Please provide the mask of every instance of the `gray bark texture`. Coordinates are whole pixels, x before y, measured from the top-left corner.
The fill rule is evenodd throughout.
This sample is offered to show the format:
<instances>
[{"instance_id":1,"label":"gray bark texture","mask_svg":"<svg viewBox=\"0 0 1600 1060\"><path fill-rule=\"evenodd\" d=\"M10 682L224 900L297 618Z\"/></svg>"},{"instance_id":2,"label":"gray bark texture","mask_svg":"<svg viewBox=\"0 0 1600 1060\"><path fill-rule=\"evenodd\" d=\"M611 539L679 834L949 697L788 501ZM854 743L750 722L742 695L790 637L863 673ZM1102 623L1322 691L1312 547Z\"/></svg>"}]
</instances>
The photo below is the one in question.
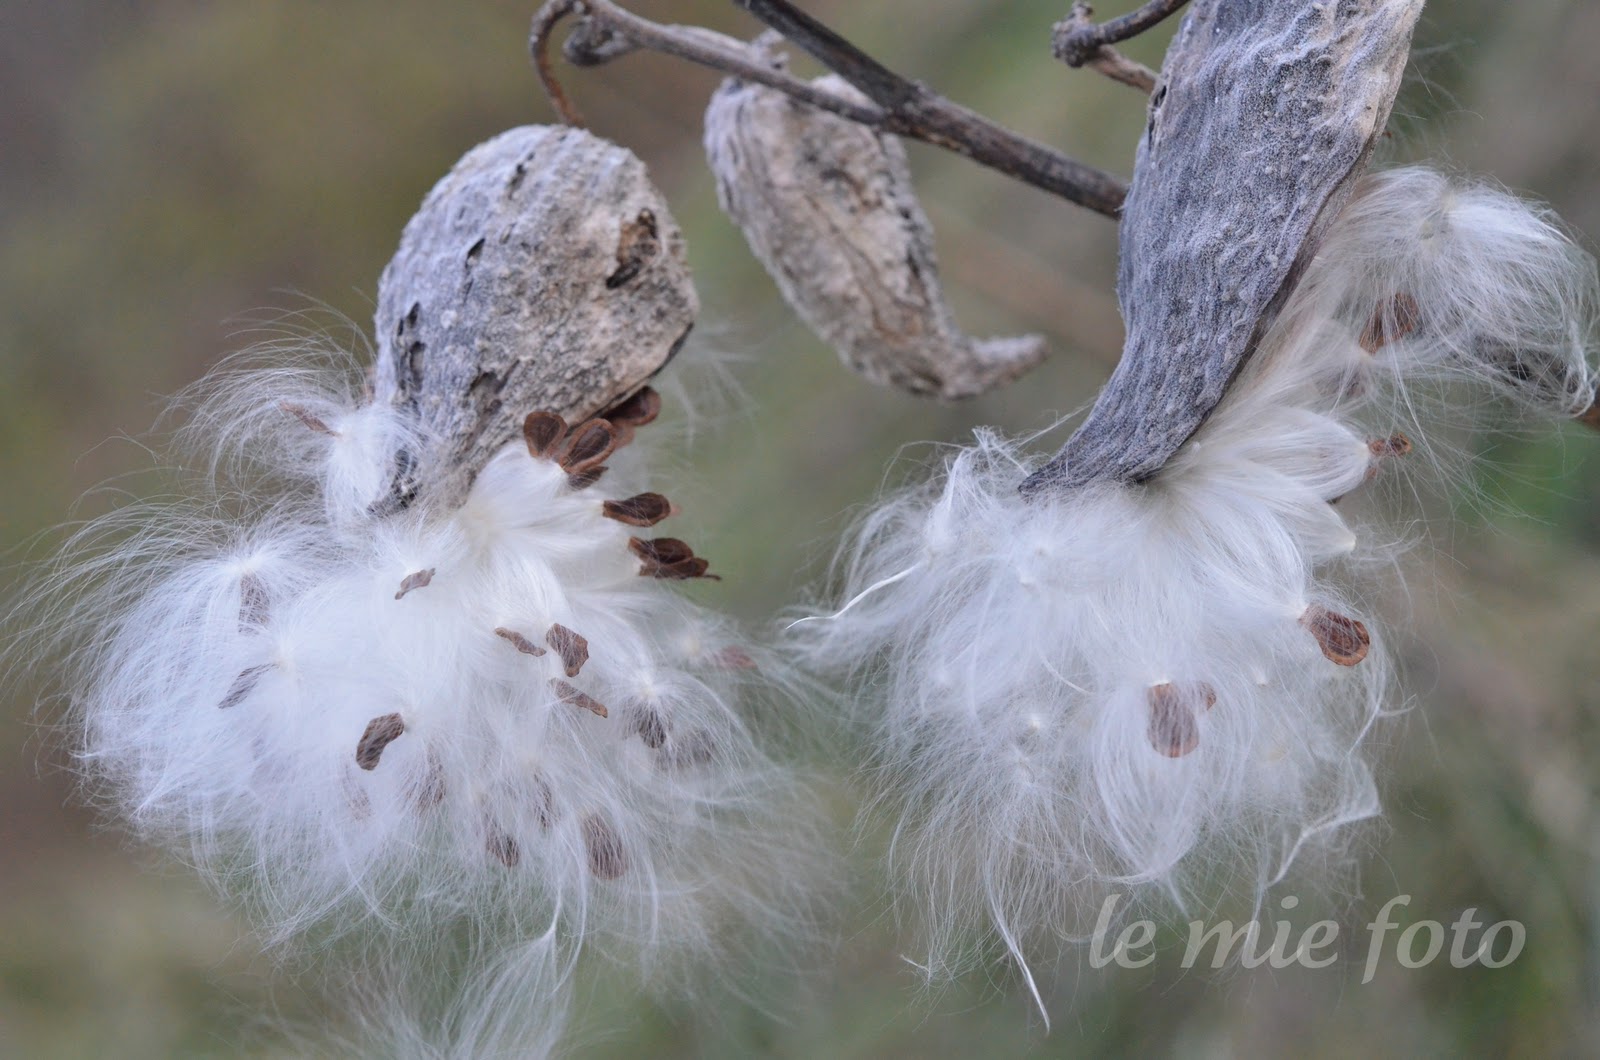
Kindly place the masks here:
<instances>
[{"instance_id":1,"label":"gray bark texture","mask_svg":"<svg viewBox=\"0 0 1600 1060\"><path fill-rule=\"evenodd\" d=\"M405 507L425 488L438 503L457 504L490 455L517 435L527 413L547 409L574 423L600 413L631 394L666 363L688 334L698 308L680 231L641 162L628 151L576 128L532 126L513 129L469 151L431 191L404 230L398 250L381 277L375 323L378 345L374 397L414 415L439 448L426 454L427 475L422 474L423 454L398 454L395 485L378 510Z\"/></svg>"},{"instance_id":2,"label":"gray bark texture","mask_svg":"<svg viewBox=\"0 0 1600 1060\"><path fill-rule=\"evenodd\" d=\"M1209 415L1290 294L1329 222L1337 215L1389 118L1423 0L1194 0L1168 52L1151 106L1120 228L1119 298L1127 330L1123 358L1083 424L1055 458L1024 482L1023 492L1074 488L1092 481L1138 481L1156 472Z\"/></svg>"},{"instance_id":3,"label":"gray bark texture","mask_svg":"<svg viewBox=\"0 0 1600 1060\"><path fill-rule=\"evenodd\" d=\"M873 382L949 400L972 397L1016 378L1043 359L1046 344L1039 335L976 340L959 331L941 288L930 223L916 198L903 146L895 136L870 129L754 83L730 77L715 93L705 115L705 146L724 212L742 229L751 248L800 318L852 368ZM836 75L813 81L819 89L865 103L867 98Z\"/></svg>"}]
</instances>

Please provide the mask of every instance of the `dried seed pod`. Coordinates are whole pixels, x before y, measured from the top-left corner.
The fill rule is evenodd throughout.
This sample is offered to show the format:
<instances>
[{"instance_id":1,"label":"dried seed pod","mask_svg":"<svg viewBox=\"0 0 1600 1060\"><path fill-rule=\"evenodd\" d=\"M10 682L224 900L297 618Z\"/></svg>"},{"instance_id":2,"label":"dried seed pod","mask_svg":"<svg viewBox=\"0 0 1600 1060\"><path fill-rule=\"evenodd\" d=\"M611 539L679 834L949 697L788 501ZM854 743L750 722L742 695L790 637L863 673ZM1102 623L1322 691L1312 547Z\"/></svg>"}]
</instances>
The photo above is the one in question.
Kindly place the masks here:
<instances>
[{"instance_id":1,"label":"dried seed pod","mask_svg":"<svg viewBox=\"0 0 1600 1060\"><path fill-rule=\"evenodd\" d=\"M1387 122L1404 70L1423 0L1350 0L1333 5L1277 0L1241 6L1222 0L1192 2L1171 45L1150 108L1119 230L1120 255L1118 293L1127 331L1122 359L1085 420L1056 457L1025 480L1023 493L1074 489L1092 481L1140 481L1155 473L1205 421L1280 312L1350 194Z\"/></svg>"},{"instance_id":2,"label":"dried seed pod","mask_svg":"<svg viewBox=\"0 0 1600 1060\"><path fill-rule=\"evenodd\" d=\"M582 821L583 838L588 852L589 869L595 877L605 880L615 880L627 872L628 861L620 839L609 823L600 815L590 815Z\"/></svg>"},{"instance_id":3,"label":"dried seed pod","mask_svg":"<svg viewBox=\"0 0 1600 1060\"><path fill-rule=\"evenodd\" d=\"M714 95L705 116L705 145L724 211L742 229L751 248L798 316L851 367L873 382L946 399L974 397L1016 378L1043 359L1046 344L1038 335L975 341L958 330L940 284L930 224L915 196L904 150L896 137L867 128L797 101L764 86L729 78ZM814 83L836 94L865 99L843 80L830 74Z\"/></svg>"},{"instance_id":4,"label":"dried seed pod","mask_svg":"<svg viewBox=\"0 0 1600 1060\"><path fill-rule=\"evenodd\" d=\"M398 590L395 594L395 599L399 600L413 590L428 586L431 582L435 573L435 567L411 573L403 579Z\"/></svg>"},{"instance_id":5,"label":"dried seed pod","mask_svg":"<svg viewBox=\"0 0 1600 1060\"><path fill-rule=\"evenodd\" d=\"M496 635L508 641L520 652L534 656L542 656L546 653L544 648L536 644L524 635L514 630L504 627L497 627L494 631Z\"/></svg>"},{"instance_id":6,"label":"dried seed pod","mask_svg":"<svg viewBox=\"0 0 1600 1060\"><path fill-rule=\"evenodd\" d=\"M386 747L406 731L406 726L400 713L389 713L372 719L367 726L356 748L355 761L361 769L371 771L376 768Z\"/></svg>"},{"instance_id":7,"label":"dried seed pod","mask_svg":"<svg viewBox=\"0 0 1600 1060\"><path fill-rule=\"evenodd\" d=\"M1173 683L1167 682L1150 687L1147 694L1150 714L1147 733L1151 745L1157 752L1172 758L1183 757L1196 749L1199 742L1199 729L1195 709L1197 701L1207 709L1215 702L1215 694L1207 687L1199 690L1183 689Z\"/></svg>"},{"instance_id":8,"label":"dried seed pod","mask_svg":"<svg viewBox=\"0 0 1600 1060\"><path fill-rule=\"evenodd\" d=\"M628 151L576 128L530 126L511 130L469 151L426 197L380 281L376 326L378 345L375 397L415 415L440 447L427 453L427 489L448 505L460 499L489 456L514 437L528 409L546 410L574 423L590 418L632 393L665 363L686 337L698 308L679 230L641 162ZM424 454L400 454L396 480L380 509L405 506L425 485L417 469Z\"/></svg>"},{"instance_id":9,"label":"dried seed pod","mask_svg":"<svg viewBox=\"0 0 1600 1060\"><path fill-rule=\"evenodd\" d=\"M1316 639L1324 655L1331 661L1342 666L1355 666L1366 657L1370 648L1370 635L1362 622L1317 605L1311 605L1298 620Z\"/></svg>"},{"instance_id":10,"label":"dried seed pod","mask_svg":"<svg viewBox=\"0 0 1600 1060\"><path fill-rule=\"evenodd\" d=\"M552 625L546 635L546 642L562 659L565 672L568 677L578 676L582 667L589 657L588 642L584 637L567 627L558 623Z\"/></svg>"}]
</instances>

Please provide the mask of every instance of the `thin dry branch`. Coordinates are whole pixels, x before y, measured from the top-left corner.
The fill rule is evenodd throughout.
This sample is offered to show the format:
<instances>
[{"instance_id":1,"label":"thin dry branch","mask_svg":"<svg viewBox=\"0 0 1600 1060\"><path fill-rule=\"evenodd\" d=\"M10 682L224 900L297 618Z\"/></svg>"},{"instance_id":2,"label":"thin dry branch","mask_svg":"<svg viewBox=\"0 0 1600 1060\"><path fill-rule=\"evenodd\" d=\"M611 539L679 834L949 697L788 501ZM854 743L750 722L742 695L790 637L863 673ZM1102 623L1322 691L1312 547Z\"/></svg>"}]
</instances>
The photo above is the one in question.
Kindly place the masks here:
<instances>
[{"instance_id":1,"label":"thin dry branch","mask_svg":"<svg viewBox=\"0 0 1600 1060\"><path fill-rule=\"evenodd\" d=\"M1098 25L1092 22L1093 7L1088 3L1078 0L1073 5L1067 18L1054 27L1052 45L1055 56L1071 67L1096 66L1096 61L1110 55L1130 64L1109 46L1145 32L1179 10L1189 0L1151 0L1133 12Z\"/></svg>"},{"instance_id":2,"label":"thin dry branch","mask_svg":"<svg viewBox=\"0 0 1600 1060\"><path fill-rule=\"evenodd\" d=\"M671 55L774 89L856 123L944 148L1105 216L1117 217L1128 188L1120 178L1072 159L1047 146L1017 134L889 70L823 24L783 0L739 0L735 2L859 89L871 103L820 89L775 67L757 50L743 42L699 27L663 25L642 18L606 0L551 0L534 16L529 45L542 84L562 119L580 125L581 118L551 69L548 44L558 22L571 15L581 18L563 53L577 65L596 65L641 48Z\"/></svg>"}]
</instances>

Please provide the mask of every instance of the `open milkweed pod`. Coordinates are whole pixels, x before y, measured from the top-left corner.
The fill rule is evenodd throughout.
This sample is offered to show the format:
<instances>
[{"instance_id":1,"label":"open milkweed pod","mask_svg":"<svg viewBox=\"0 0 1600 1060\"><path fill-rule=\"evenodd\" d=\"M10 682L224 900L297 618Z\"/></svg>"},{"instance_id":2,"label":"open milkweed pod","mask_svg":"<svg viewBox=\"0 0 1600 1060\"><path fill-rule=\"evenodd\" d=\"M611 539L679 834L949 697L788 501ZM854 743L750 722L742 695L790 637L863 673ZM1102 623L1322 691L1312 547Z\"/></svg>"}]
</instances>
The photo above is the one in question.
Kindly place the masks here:
<instances>
[{"instance_id":1,"label":"open milkweed pod","mask_svg":"<svg viewBox=\"0 0 1600 1060\"><path fill-rule=\"evenodd\" d=\"M795 928L816 863L808 797L754 741L745 711L755 672L725 665L729 653L753 657L728 620L687 600L663 580L709 576L704 557L641 555L634 542L677 510L643 481L626 443L647 436L661 402L645 384L684 335L695 303L675 225L636 158L584 132L519 128L473 150L428 197L380 286L377 396L366 396L359 367L335 354L268 348L264 368L226 371L204 385L188 443L223 477L187 483L190 501L123 509L80 531L29 602L50 613L43 630L68 645L67 692L90 782L141 834L174 846L229 892L247 896L272 941L358 929L389 960L428 964L428 939L465 923L477 941L475 983L504 962L528 992L554 990L590 939L639 967L719 953L730 928L763 937ZM648 217L653 243L646 253L632 227Z\"/></svg>"},{"instance_id":2,"label":"open milkweed pod","mask_svg":"<svg viewBox=\"0 0 1600 1060\"><path fill-rule=\"evenodd\" d=\"M904 150L897 137L861 126L754 83L729 78L715 93L705 115L705 146L723 210L743 230L750 247L800 318L852 368L873 382L944 399L970 398L1012 381L1041 361L1047 348L1039 335L976 340L959 331L941 288L930 224L915 195ZM842 79L830 74L813 83L841 96L866 99Z\"/></svg>"},{"instance_id":3,"label":"open milkweed pod","mask_svg":"<svg viewBox=\"0 0 1600 1060\"><path fill-rule=\"evenodd\" d=\"M1395 464L1430 475L1428 426L1461 415L1420 384L1442 372L1483 394L1570 416L1592 391L1593 263L1536 209L1502 192L1412 168L1358 178L1396 90L1419 4L1406 0L1337 5L1266 3L1243 9L1214 0L1192 4L1169 55L1123 221L1122 296L1130 327L1123 365L1062 454L1048 460L990 430L944 456L931 482L879 502L840 550L837 602L792 627L799 648L817 667L848 675L893 826L891 870L930 935L926 972L940 976L1002 949L1027 973L1026 952L1090 931L1107 892L1182 905L1221 901L1220 889L1254 902L1295 863L1338 865L1346 827L1380 809L1363 743L1396 698L1380 625L1370 612L1404 531L1358 503L1334 504ZM1310 165L1294 165L1311 143L1322 144ZM1193 181L1240 185L1213 195Z\"/></svg>"}]
</instances>

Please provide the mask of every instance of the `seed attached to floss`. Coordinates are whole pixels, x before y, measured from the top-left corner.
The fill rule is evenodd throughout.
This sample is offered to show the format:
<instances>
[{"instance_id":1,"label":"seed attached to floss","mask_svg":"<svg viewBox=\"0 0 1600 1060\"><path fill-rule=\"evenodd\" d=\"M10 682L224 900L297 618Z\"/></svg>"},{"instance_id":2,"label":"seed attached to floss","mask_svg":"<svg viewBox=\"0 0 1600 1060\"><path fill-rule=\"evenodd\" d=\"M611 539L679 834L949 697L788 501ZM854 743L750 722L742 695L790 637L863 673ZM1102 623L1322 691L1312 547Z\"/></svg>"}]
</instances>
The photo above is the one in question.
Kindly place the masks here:
<instances>
[{"instance_id":1,"label":"seed attached to floss","mask_svg":"<svg viewBox=\"0 0 1600 1060\"><path fill-rule=\"evenodd\" d=\"M602 718L608 717L608 709L601 703L564 680L554 678L551 683L555 691L562 702L590 712Z\"/></svg>"},{"instance_id":2,"label":"seed attached to floss","mask_svg":"<svg viewBox=\"0 0 1600 1060\"><path fill-rule=\"evenodd\" d=\"M292 415L306 427L313 432L333 436L338 434L328 424L312 413L303 406L287 401L280 401L279 405L282 410Z\"/></svg>"},{"instance_id":3,"label":"seed attached to floss","mask_svg":"<svg viewBox=\"0 0 1600 1060\"><path fill-rule=\"evenodd\" d=\"M272 668L272 664L261 664L244 669L238 674L218 705L220 709L228 709L237 705L250 695L263 674Z\"/></svg>"},{"instance_id":4,"label":"seed attached to floss","mask_svg":"<svg viewBox=\"0 0 1600 1060\"><path fill-rule=\"evenodd\" d=\"M1420 322L1420 310L1414 298L1402 291L1378 306L1358 338L1359 346L1369 354L1373 354L1386 345L1404 338L1416 330Z\"/></svg>"},{"instance_id":5,"label":"seed attached to floss","mask_svg":"<svg viewBox=\"0 0 1600 1060\"><path fill-rule=\"evenodd\" d=\"M515 868L520 863L520 848L515 837L495 823L490 821L485 842L486 851L508 868Z\"/></svg>"},{"instance_id":6,"label":"seed attached to floss","mask_svg":"<svg viewBox=\"0 0 1600 1060\"><path fill-rule=\"evenodd\" d=\"M729 645L712 654L708 664L717 669L732 671L752 671L758 669L758 664L746 649L737 645Z\"/></svg>"},{"instance_id":7,"label":"seed attached to floss","mask_svg":"<svg viewBox=\"0 0 1600 1060\"><path fill-rule=\"evenodd\" d=\"M627 872L628 862L620 840L609 823L599 815L590 815L582 821L583 838L588 852L588 861L591 874L600 879L613 881Z\"/></svg>"},{"instance_id":8,"label":"seed attached to floss","mask_svg":"<svg viewBox=\"0 0 1600 1060\"><path fill-rule=\"evenodd\" d=\"M406 726L400 713L389 713L372 719L367 726L357 746L355 757L357 765L364 770L371 771L376 768L386 747L406 731Z\"/></svg>"},{"instance_id":9,"label":"seed attached to floss","mask_svg":"<svg viewBox=\"0 0 1600 1060\"><path fill-rule=\"evenodd\" d=\"M534 643L522 634L505 627L497 627L494 631L496 635L508 641L520 652L534 656L542 656L546 653L544 648Z\"/></svg>"},{"instance_id":10,"label":"seed attached to floss","mask_svg":"<svg viewBox=\"0 0 1600 1060\"><path fill-rule=\"evenodd\" d=\"M566 675L570 677L577 677L589 656L587 639L568 628L558 623L552 625L546 635L546 642L562 659Z\"/></svg>"},{"instance_id":11,"label":"seed attached to floss","mask_svg":"<svg viewBox=\"0 0 1600 1060\"><path fill-rule=\"evenodd\" d=\"M430 809L443 801L446 793L443 764L437 752L433 747L428 747L425 756L425 766L421 775L413 780L408 787L408 794L413 805L419 812Z\"/></svg>"},{"instance_id":12,"label":"seed attached to floss","mask_svg":"<svg viewBox=\"0 0 1600 1060\"><path fill-rule=\"evenodd\" d=\"M1323 653L1329 660L1339 665L1348 667L1357 665L1366 657L1370 648L1370 637L1365 625L1361 622L1318 605L1310 605L1298 621L1316 638Z\"/></svg>"},{"instance_id":13,"label":"seed attached to floss","mask_svg":"<svg viewBox=\"0 0 1600 1060\"><path fill-rule=\"evenodd\" d=\"M529 414L524 420L523 433L531 456L538 459L553 459L557 449L567 431L567 426L563 418L556 413L545 411L536 411Z\"/></svg>"},{"instance_id":14,"label":"seed attached to floss","mask_svg":"<svg viewBox=\"0 0 1600 1060\"><path fill-rule=\"evenodd\" d=\"M239 623L240 633L248 632L265 624L268 617L269 598L265 583L255 572L247 572L240 578L240 602Z\"/></svg>"},{"instance_id":15,"label":"seed attached to floss","mask_svg":"<svg viewBox=\"0 0 1600 1060\"><path fill-rule=\"evenodd\" d=\"M411 573L402 580L399 589L395 594L395 599L400 600L413 590L428 586L431 582L435 573L435 567Z\"/></svg>"},{"instance_id":16,"label":"seed attached to floss","mask_svg":"<svg viewBox=\"0 0 1600 1060\"><path fill-rule=\"evenodd\" d=\"M663 494L648 492L621 500L605 500L602 509L605 517L636 527L650 527L674 514L677 510Z\"/></svg>"},{"instance_id":17,"label":"seed attached to floss","mask_svg":"<svg viewBox=\"0 0 1600 1060\"><path fill-rule=\"evenodd\" d=\"M560 465L570 474L578 474L598 466L617 448L618 438L617 431L610 423L602 419L591 419L574 430L566 447L559 457Z\"/></svg>"},{"instance_id":18,"label":"seed attached to floss","mask_svg":"<svg viewBox=\"0 0 1600 1060\"><path fill-rule=\"evenodd\" d=\"M1169 681L1150 686L1147 695L1150 711L1147 735L1152 747L1158 752L1168 757L1175 758L1186 756L1197 748L1199 741L1199 729L1193 702L1194 696ZM1207 686L1201 686L1200 695L1207 710L1215 703L1215 693Z\"/></svg>"},{"instance_id":19,"label":"seed attached to floss","mask_svg":"<svg viewBox=\"0 0 1600 1060\"><path fill-rule=\"evenodd\" d=\"M1403 433L1397 432L1386 438L1376 439L1369 442L1369 448L1376 457L1399 457L1407 455L1412 451L1413 445L1409 438Z\"/></svg>"},{"instance_id":20,"label":"seed attached to floss","mask_svg":"<svg viewBox=\"0 0 1600 1060\"><path fill-rule=\"evenodd\" d=\"M720 581L719 576L708 573L709 561L694 555L692 548L680 539L670 538L643 539L635 537L630 539L629 548L642 561L641 576L669 579L688 579L704 577Z\"/></svg>"},{"instance_id":21,"label":"seed attached to floss","mask_svg":"<svg viewBox=\"0 0 1600 1060\"><path fill-rule=\"evenodd\" d=\"M641 707L633 712L632 730L649 749L658 750L665 744L667 737L665 725L659 713L648 707Z\"/></svg>"},{"instance_id":22,"label":"seed attached to floss","mask_svg":"<svg viewBox=\"0 0 1600 1060\"><path fill-rule=\"evenodd\" d=\"M662 404L659 393L649 386L644 386L634 394L603 414L603 418L618 427L640 427L653 422L659 415Z\"/></svg>"}]
</instances>

